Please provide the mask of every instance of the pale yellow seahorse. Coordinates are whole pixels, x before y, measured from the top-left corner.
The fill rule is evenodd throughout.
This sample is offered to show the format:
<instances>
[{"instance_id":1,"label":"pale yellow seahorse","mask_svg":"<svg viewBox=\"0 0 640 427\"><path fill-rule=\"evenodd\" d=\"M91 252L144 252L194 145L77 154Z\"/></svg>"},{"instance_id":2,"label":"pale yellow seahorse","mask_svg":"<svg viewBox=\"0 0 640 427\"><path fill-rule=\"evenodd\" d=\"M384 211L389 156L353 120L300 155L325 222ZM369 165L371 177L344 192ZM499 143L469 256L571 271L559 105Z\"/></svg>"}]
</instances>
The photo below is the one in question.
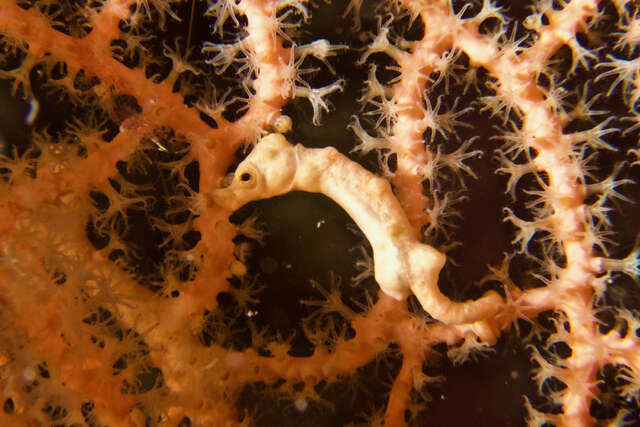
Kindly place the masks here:
<instances>
[{"instance_id":1,"label":"pale yellow seahorse","mask_svg":"<svg viewBox=\"0 0 640 427\"><path fill-rule=\"evenodd\" d=\"M413 292L422 306L432 317L448 324L471 323L494 315L502 302L500 295L494 291L488 291L480 299L464 302L453 302L439 290L437 283L439 273L446 261L445 255L430 246L419 241L389 184L386 180L373 174L330 147L321 149L308 149L299 144L295 146L289 143L283 135L274 133L263 137L245 160L240 163L229 186L213 192L213 199L216 204L229 210L236 210L250 201L278 196L296 190L324 194L340 205L351 217L369 240L373 250L375 280L385 293L400 300Z\"/></svg>"}]
</instances>

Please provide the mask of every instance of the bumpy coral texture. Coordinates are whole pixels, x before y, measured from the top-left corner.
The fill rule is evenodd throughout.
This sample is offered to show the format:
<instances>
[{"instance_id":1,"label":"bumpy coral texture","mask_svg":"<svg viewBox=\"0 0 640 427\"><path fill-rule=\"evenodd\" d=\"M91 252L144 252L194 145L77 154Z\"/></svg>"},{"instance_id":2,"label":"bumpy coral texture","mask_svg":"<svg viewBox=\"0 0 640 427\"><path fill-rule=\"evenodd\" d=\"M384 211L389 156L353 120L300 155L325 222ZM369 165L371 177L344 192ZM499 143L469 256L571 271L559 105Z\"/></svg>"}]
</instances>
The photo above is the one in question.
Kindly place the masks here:
<instances>
[{"instance_id":1,"label":"bumpy coral texture","mask_svg":"<svg viewBox=\"0 0 640 427\"><path fill-rule=\"evenodd\" d=\"M0 0L0 425L110 426L457 425L637 425L640 421L640 224L640 176L640 8L633 0L536 0L531 2L398 0L303 1L295 0ZM291 161L314 161L317 154L324 163L314 163L305 185L252 196L235 205L221 200L239 200L256 172L269 166L271 178L284 180ZM258 165L244 159L260 159L257 142L275 133L300 146L292 157L289 144ZM421 252L407 248L436 248L440 274L425 287L413 288L427 272ZM381 269L403 284L396 293L377 271ZM382 220L391 211L403 230ZM319 188L330 197L299 191Z\"/></svg>"}]
</instances>

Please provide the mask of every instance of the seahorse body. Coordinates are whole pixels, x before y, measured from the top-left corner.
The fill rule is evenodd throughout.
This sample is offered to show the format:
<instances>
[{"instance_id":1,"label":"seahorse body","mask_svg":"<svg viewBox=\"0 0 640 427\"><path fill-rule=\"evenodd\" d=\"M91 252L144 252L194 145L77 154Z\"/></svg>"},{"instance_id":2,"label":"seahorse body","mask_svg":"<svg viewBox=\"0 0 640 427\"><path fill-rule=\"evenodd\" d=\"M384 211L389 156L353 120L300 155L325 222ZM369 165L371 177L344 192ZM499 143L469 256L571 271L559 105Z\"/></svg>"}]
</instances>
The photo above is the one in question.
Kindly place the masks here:
<instances>
[{"instance_id":1,"label":"seahorse body","mask_svg":"<svg viewBox=\"0 0 640 427\"><path fill-rule=\"evenodd\" d=\"M439 291L437 283L439 273L447 258L434 248L420 242L387 181L373 174L341 154L332 147L320 149L307 149L300 145L293 146L281 134L270 134L261 140L246 159L239 165L229 186L215 191L213 197L215 203L230 210L235 210L250 201L278 196L294 190L321 193L331 198L345 210L362 230L372 246L374 257L374 276L383 291L398 300L414 293L425 310L434 317L446 323L464 323L473 322L495 312L501 299L497 293L490 291L478 300L461 303L452 301Z\"/></svg>"}]
</instances>

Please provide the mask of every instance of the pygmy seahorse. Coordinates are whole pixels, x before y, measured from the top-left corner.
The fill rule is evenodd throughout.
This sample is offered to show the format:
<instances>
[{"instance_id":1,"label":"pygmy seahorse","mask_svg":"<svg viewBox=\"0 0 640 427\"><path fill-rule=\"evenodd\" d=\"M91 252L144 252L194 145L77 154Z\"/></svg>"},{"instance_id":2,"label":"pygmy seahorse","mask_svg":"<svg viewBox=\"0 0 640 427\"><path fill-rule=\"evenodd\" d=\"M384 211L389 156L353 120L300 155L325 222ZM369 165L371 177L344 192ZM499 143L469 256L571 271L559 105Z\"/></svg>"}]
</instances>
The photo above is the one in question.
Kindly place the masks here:
<instances>
[{"instance_id":1,"label":"pygmy seahorse","mask_svg":"<svg viewBox=\"0 0 640 427\"><path fill-rule=\"evenodd\" d=\"M373 174L338 152L335 148L309 149L299 144L294 146L281 134L272 133L262 138L245 160L240 163L229 186L214 191L212 196L216 205L234 211L250 201L274 197L297 190L324 194L340 205L358 225L369 241L373 250L374 276L381 289L387 294L399 300L413 293L426 311L434 318L448 324L469 323L494 315L502 302L500 295L494 291L488 291L480 299L464 302L454 302L440 292L437 284L439 273L446 261L446 256L431 246L420 242L406 215L387 181Z\"/></svg>"}]
</instances>

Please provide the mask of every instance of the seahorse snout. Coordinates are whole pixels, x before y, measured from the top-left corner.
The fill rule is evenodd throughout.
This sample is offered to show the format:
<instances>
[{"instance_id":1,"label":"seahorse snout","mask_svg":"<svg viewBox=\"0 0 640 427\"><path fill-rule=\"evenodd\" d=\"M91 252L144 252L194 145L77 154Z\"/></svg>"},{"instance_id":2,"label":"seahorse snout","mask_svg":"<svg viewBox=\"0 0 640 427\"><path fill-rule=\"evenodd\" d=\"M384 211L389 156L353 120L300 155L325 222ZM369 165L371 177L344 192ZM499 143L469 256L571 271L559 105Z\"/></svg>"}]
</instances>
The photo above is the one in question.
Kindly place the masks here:
<instances>
[{"instance_id":1,"label":"seahorse snout","mask_svg":"<svg viewBox=\"0 0 640 427\"><path fill-rule=\"evenodd\" d=\"M240 208L244 204L236 195L236 191L233 184L229 186L212 191L212 198L215 204L227 210L234 211Z\"/></svg>"}]
</instances>

